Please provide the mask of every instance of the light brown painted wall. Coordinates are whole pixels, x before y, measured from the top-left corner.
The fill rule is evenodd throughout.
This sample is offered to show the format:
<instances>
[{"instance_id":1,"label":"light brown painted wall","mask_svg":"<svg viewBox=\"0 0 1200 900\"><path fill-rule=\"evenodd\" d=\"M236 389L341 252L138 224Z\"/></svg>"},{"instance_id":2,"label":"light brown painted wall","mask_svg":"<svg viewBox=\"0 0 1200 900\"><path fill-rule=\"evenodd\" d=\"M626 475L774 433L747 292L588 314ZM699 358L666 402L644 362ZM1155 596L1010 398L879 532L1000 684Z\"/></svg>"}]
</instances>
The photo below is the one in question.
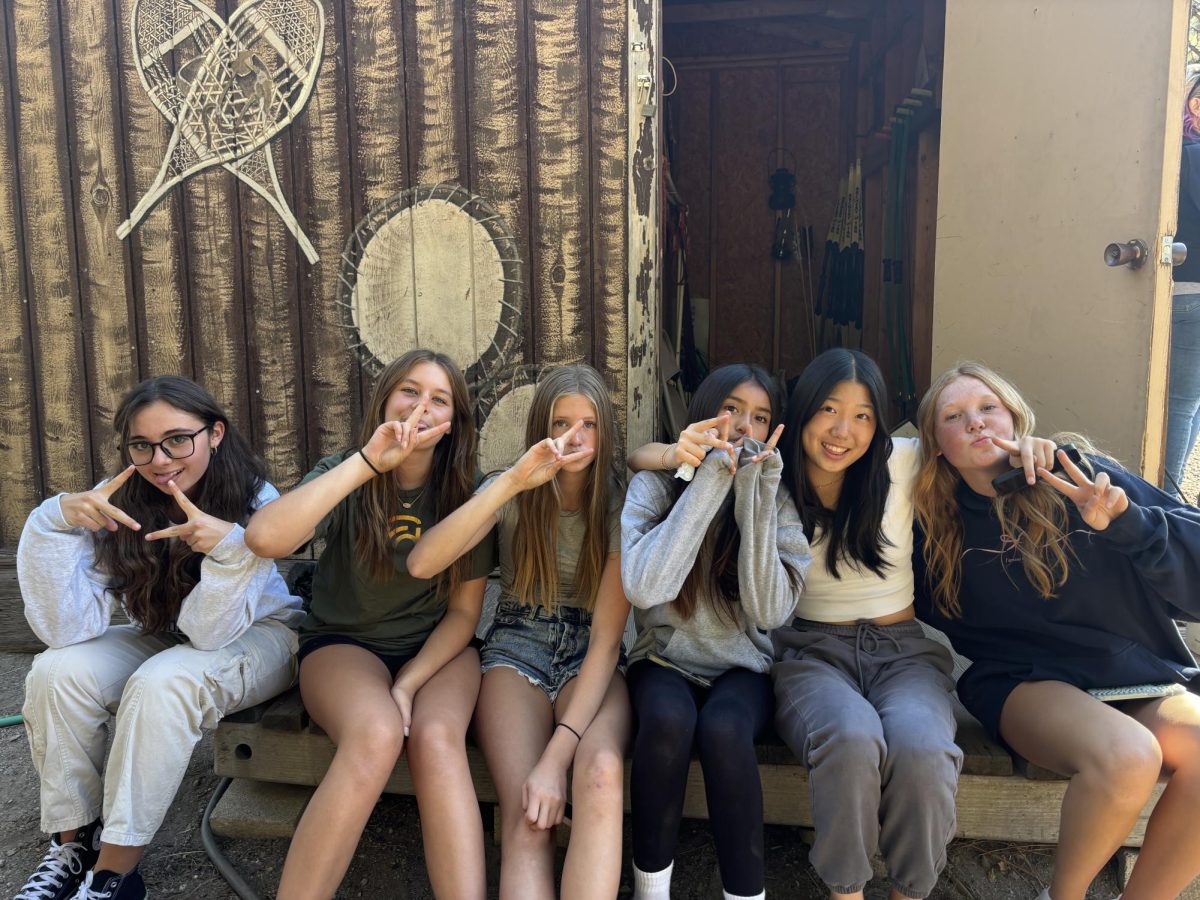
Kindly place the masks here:
<instances>
[{"instance_id":1,"label":"light brown painted wall","mask_svg":"<svg viewBox=\"0 0 1200 900\"><path fill-rule=\"evenodd\" d=\"M1138 272L1104 267L1101 253L1108 242L1138 237L1153 245L1174 227L1178 163L1187 0L1139 0L1135 16L1126 0L948 0L939 186L933 337L933 374L964 358L980 359L1011 375L1038 412L1040 431L1083 430L1127 464L1157 473L1161 459L1169 304L1169 268L1150 263Z\"/></svg>"}]
</instances>

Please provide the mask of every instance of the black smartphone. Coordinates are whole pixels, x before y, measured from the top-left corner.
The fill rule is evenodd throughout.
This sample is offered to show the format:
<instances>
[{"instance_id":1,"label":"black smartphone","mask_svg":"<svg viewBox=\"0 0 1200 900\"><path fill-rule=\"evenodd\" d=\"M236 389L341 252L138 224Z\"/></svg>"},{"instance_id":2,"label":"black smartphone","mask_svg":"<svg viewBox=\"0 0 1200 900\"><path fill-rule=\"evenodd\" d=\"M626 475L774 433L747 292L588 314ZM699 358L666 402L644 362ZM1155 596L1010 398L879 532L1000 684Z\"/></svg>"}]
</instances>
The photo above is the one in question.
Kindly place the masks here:
<instances>
[{"instance_id":1,"label":"black smartphone","mask_svg":"<svg viewBox=\"0 0 1200 900\"><path fill-rule=\"evenodd\" d=\"M992 480L992 485L998 496L1008 495L1029 486L1026 480L1024 468L1013 468ZM1072 462L1077 466L1082 466L1083 462L1081 454L1073 444L1068 444L1059 445L1058 449L1064 451ZM1056 453L1051 473L1059 473L1063 471L1063 466Z\"/></svg>"}]
</instances>

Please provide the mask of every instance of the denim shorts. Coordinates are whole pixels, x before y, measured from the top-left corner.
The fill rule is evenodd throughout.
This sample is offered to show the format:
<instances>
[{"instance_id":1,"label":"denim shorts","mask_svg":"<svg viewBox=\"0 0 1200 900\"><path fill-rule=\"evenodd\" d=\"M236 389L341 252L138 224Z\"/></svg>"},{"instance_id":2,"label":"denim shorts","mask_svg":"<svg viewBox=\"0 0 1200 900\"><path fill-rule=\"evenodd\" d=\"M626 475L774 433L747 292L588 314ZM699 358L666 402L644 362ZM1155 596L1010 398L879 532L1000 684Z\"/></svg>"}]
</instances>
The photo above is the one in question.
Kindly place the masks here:
<instances>
[{"instance_id":1,"label":"denim shorts","mask_svg":"<svg viewBox=\"0 0 1200 900\"><path fill-rule=\"evenodd\" d=\"M554 614L539 606L534 607L503 600L497 607L494 619L486 634L480 654L482 672L501 666L513 669L543 691L553 703L564 686L579 673L589 644L592 613L580 608L561 606ZM620 663L623 667L625 659L622 649Z\"/></svg>"}]
</instances>

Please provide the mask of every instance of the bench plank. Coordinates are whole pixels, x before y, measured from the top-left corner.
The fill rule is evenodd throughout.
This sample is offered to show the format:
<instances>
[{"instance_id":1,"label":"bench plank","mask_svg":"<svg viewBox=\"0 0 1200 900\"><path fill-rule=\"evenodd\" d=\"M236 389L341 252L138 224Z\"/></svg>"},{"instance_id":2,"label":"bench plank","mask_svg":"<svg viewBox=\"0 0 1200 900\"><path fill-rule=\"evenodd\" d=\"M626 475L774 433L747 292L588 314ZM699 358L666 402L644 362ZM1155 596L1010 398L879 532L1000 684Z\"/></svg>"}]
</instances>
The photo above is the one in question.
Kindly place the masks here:
<instances>
[{"instance_id":1,"label":"bench plank","mask_svg":"<svg viewBox=\"0 0 1200 900\"><path fill-rule=\"evenodd\" d=\"M1068 783L1064 780L1034 782L1019 775L991 775L965 774L960 778L957 800L958 838L1041 842L1057 841L1060 805ZM217 775L310 786L318 785L333 758L334 746L326 736L311 728L297 732L266 728L262 724L237 722L225 719L218 728L214 740L214 768ZM787 764L760 762L765 823L811 827L812 821L807 772L794 760ZM694 761L689 769L684 815L690 818L708 817L700 765ZM480 751L469 747L468 759L480 802L497 802L496 793ZM413 794L413 787L405 756L400 758L384 790L389 793ZM1160 784L1141 815L1126 845L1140 847L1147 819L1162 789ZM774 748L760 748L760 759L777 754ZM626 767L626 805L628 810L629 763Z\"/></svg>"}]
</instances>

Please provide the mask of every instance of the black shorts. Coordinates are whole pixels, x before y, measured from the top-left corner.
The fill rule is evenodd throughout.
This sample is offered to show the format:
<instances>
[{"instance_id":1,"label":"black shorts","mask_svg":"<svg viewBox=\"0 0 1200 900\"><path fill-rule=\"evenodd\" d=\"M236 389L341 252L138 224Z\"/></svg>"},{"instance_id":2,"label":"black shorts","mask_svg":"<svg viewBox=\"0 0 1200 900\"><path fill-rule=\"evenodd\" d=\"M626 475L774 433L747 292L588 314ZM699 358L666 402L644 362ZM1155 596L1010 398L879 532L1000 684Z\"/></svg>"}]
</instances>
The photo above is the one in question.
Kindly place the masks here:
<instances>
[{"instance_id":1,"label":"black shorts","mask_svg":"<svg viewBox=\"0 0 1200 900\"><path fill-rule=\"evenodd\" d=\"M383 663L393 679L400 669L416 655L416 651L409 653L388 653L379 651L354 638L345 635L327 634L314 636L301 644L298 653L298 663L302 663L308 655L323 647L342 644L359 647L371 653ZM483 643L473 636L469 645L478 649Z\"/></svg>"}]
</instances>

